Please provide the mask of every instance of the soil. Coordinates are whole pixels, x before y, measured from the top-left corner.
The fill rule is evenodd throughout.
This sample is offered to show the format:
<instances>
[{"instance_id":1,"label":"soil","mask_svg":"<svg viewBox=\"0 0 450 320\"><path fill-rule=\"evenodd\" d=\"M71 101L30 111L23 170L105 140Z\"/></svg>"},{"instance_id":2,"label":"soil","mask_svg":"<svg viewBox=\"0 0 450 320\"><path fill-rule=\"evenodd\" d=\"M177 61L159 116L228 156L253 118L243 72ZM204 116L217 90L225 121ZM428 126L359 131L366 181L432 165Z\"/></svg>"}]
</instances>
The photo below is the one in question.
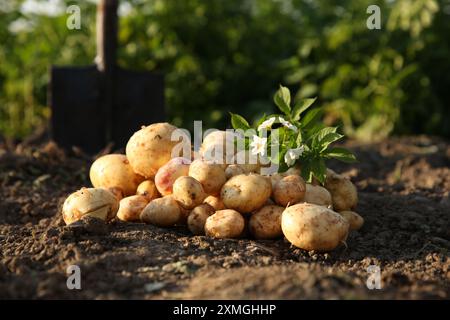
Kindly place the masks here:
<instances>
[{"instance_id":1,"label":"soil","mask_svg":"<svg viewBox=\"0 0 450 320\"><path fill-rule=\"evenodd\" d=\"M61 205L67 195L83 186L89 186L88 171L92 158L75 149L64 153L52 143L24 143L17 145L3 143L0 147L0 298L81 299L337 299L448 299L450 292L450 143L436 138L417 136L393 138L376 144L364 144L350 141L344 144L355 152L359 160L357 164L330 163L330 167L352 179L358 189L360 199L357 210L366 220L363 228L350 234L345 246L328 253L308 252L291 246L286 240L258 241L249 239L219 240L201 236L191 236L184 226L165 229L143 224L114 221L106 225L94 219L87 219L66 227L60 215ZM70 265L79 265L81 272L81 290L68 290L66 269ZM381 289L367 289L370 265L380 267Z\"/></svg>"}]
</instances>

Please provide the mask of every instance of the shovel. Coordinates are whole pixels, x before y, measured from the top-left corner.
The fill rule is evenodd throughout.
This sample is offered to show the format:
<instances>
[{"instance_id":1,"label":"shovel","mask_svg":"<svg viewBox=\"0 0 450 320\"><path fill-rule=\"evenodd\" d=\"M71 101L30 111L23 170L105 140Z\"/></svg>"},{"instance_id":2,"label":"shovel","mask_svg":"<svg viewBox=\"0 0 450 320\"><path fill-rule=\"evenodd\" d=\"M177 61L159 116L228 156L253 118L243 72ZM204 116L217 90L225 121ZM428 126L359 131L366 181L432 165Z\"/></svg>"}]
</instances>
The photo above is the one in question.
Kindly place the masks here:
<instances>
[{"instance_id":1,"label":"shovel","mask_svg":"<svg viewBox=\"0 0 450 320\"><path fill-rule=\"evenodd\" d=\"M100 0L97 7L97 55L94 65L75 67L69 67L51 66L51 79L49 87L49 104L51 108L51 137L60 146L66 149L78 147L88 153L96 153L109 144L113 143L114 148L123 148L131 135L143 125L155 122L160 122L165 119L164 104L164 91L163 76L144 71L132 71L123 69L116 65L117 29L117 0Z\"/></svg>"}]
</instances>

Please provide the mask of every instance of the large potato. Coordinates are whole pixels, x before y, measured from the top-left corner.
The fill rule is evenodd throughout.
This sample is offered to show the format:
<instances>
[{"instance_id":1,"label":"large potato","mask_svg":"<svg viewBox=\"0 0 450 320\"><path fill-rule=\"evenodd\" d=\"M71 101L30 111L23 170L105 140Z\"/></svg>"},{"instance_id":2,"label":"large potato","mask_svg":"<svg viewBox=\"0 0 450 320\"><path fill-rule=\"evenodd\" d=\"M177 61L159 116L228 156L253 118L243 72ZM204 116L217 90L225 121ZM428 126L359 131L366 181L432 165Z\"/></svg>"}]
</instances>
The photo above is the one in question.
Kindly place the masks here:
<instances>
[{"instance_id":1,"label":"large potato","mask_svg":"<svg viewBox=\"0 0 450 320\"><path fill-rule=\"evenodd\" d=\"M236 210L242 213L249 213L262 207L270 197L272 189L270 179L267 177L262 176L258 174L246 174L233 177L225 183L221 190L221 197L223 202L227 208Z\"/></svg>"},{"instance_id":2,"label":"large potato","mask_svg":"<svg viewBox=\"0 0 450 320\"><path fill-rule=\"evenodd\" d=\"M362 226L364 223L364 219L358 213L351 211L340 211L339 214L341 215L349 222L350 230L359 230Z\"/></svg>"},{"instance_id":3,"label":"large potato","mask_svg":"<svg viewBox=\"0 0 450 320\"><path fill-rule=\"evenodd\" d=\"M133 195L135 196L130 196L122 199L119 204L119 209L117 213L117 218L123 221L140 221L140 215L143 210L147 205L149 201L146 197L139 195Z\"/></svg>"},{"instance_id":4,"label":"large potato","mask_svg":"<svg viewBox=\"0 0 450 320\"><path fill-rule=\"evenodd\" d=\"M295 204L303 200L305 193L306 189L306 185L304 181L300 176L296 175L290 175L283 178L275 184L273 191L273 198L277 204L286 207L286 206Z\"/></svg>"},{"instance_id":5,"label":"large potato","mask_svg":"<svg viewBox=\"0 0 450 320\"><path fill-rule=\"evenodd\" d=\"M204 235L204 228L207 218L215 212L214 208L207 204L204 203L192 209L187 219L187 225L189 230L195 235Z\"/></svg>"},{"instance_id":6,"label":"large potato","mask_svg":"<svg viewBox=\"0 0 450 320\"><path fill-rule=\"evenodd\" d=\"M212 237L219 238L236 238L240 236L244 230L245 225L245 221L241 214L233 209L228 209L218 211L212 215L207 218L205 224L205 234Z\"/></svg>"},{"instance_id":7,"label":"large potato","mask_svg":"<svg viewBox=\"0 0 450 320\"><path fill-rule=\"evenodd\" d=\"M119 202L111 192L106 189L100 188L83 188L71 194L65 201L62 209L63 219L67 225L81 219L84 216L91 216L100 219L104 221L108 221L115 217L119 206Z\"/></svg>"},{"instance_id":8,"label":"large potato","mask_svg":"<svg viewBox=\"0 0 450 320\"><path fill-rule=\"evenodd\" d=\"M332 198L330 193L323 187L310 184L306 184L306 190L305 195L303 201L307 202L308 203L320 205L327 207L331 207L332 205Z\"/></svg>"},{"instance_id":9,"label":"large potato","mask_svg":"<svg viewBox=\"0 0 450 320\"><path fill-rule=\"evenodd\" d=\"M90 169L90 178L92 185L96 188L119 188L125 196L127 196L135 194L137 187L145 178L135 173L130 165L129 161L125 155L119 154L107 154L95 160Z\"/></svg>"},{"instance_id":10,"label":"large potato","mask_svg":"<svg viewBox=\"0 0 450 320\"><path fill-rule=\"evenodd\" d=\"M149 223L158 226L165 227L169 227L174 225L180 221L181 216L181 212L177 201L170 195L155 199L148 204L141 213L140 218L143 222Z\"/></svg>"},{"instance_id":11,"label":"large potato","mask_svg":"<svg viewBox=\"0 0 450 320\"><path fill-rule=\"evenodd\" d=\"M168 195L172 193L173 184L178 177L185 176L189 175L190 159L178 157L172 159L163 166L159 168L155 176L155 184L158 190L161 195Z\"/></svg>"},{"instance_id":12,"label":"large potato","mask_svg":"<svg viewBox=\"0 0 450 320\"><path fill-rule=\"evenodd\" d=\"M207 196L203 189L202 184L195 179L189 176L182 176L177 179L173 185L173 195L175 200L179 202L182 207L186 209L192 209L197 206L201 204Z\"/></svg>"},{"instance_id":13,"label":"large potato","mask_svg":"<svg viewBox=\"0 0 450 320\"><path fill-rule=\"evenodd\" d=\"M272 205L267 205L252 214L249 221L249 225L250 233L257 239L272 239L277 238L282 236L281 223L281 217L283 212L285 208L280 206Z\"/></svg>"},{"instance_id":14,"label":"large potato","mask_svg":"<svg viewBox=\"0 0 450 320\"><path fill-rule=\"evenodd\" d=\"M204 199L204 203L208 204L212 207L213 207L215 211L221 210L225 209L225 206L223 202L220 198L220 197L213 196L209 196Z\"/></svg>"},{"instance_id":15,"label":"large potato","mask_svg":"<svg viewBox=\"0 0 450 320\"><path fill-rule=\"evenodd\" d=\"M225 172L223 168L220 164L209 163L206 161L198 159L198 160L193 161L189 168L189 175L195 179L200 182L205 192L210 195L216 195L220 194L221 188L226 181L226 177Z\"/></svg>"},{"instance_id":16,"label":"large potato","mask_svg":"<svg viewBox=\"0 0 450 320\"><path fill-rule=\"evenodd\" d=\"M137 188L136 194L139 195L146 197L148 201L151 201L155 199L160 197L160 195L156 187L155 183L151 180L144 180Z\"/></svg>"},{"instance_id":17,"label":"large potato","mask_svg":"<svg viewBox=\"0 0 450 320\"><path fill-rule=\"evenodd\" d=\"M325 207L307 203L301 203L289 207L283 211L281 225L283 233L289 242L298 247L305 250L328 251L333 249L346 240L349 229L349 222L339 214Z\"/></svg>"},{"instance_id":18,"label":"large potato","mask_svg":"<svg viewBox=\"0 0 450 320\"><path fill-rule=\"evenodd\" d=\"M224 169L227 164L231 164L234 156L236 152L235 144L236 134L230 131L213 131L207 135L204 139L199 151L199 153L203 159L209 161L224 165Z\"/></svg>"},{"instance_id":19,"label":"large potato","mask_svg":"<svg viewBox=\"0 0 450 320\"><path fill-rule=\"evenodd\" d=\"M356 207L358 199L357 193L357 189L350 180L330 170L327 171L327 175L325 183L325 187L330 193L332 197L332 202L334 210L338 211L342 211L354 209Z\"/></svg>"},{"instance_id":20,"label":"large potato","mask_svg":"<svg viewBox=\"0 0 450 320\"><path fill-rule=\"evenodd\" d=\"M171 140L172 135L177 128L169 123L156 123L148 126L143 126L141 130L135 132L128 142L126 148L126 154L134 171L139 174L147 178L153 178L160 167L167 163L172 157L172 149L179 143L188 143L183 140L183 142ZM174 157L183 155L177 154ZM190 149L190 146L186 148Z\"/></svg>"}]
</instances>

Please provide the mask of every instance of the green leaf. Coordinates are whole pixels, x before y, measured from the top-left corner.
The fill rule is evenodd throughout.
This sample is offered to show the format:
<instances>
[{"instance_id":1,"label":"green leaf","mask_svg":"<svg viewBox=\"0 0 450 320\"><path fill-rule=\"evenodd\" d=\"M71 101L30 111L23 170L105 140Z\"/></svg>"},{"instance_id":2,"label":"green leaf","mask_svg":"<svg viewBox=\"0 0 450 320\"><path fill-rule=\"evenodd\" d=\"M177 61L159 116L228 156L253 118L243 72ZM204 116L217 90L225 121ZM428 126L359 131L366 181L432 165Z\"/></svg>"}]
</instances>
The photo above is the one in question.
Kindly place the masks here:
<instances>
[{"instance_id":1,"label":"green leaf","mask_svg":"<svg viewBox=\"0 0 450 320\"><path fill-rule=\"evenodd\" d=\"M298 130L298 133L296 139L296 146L299 146L303 144L303 135L302 130Z\"/></svg>"},{"instance_id":2,"label":"green leaf","mask_svg":"<svg viewBox=\"0 0 450 320\"><path fill-rule=\"evenodd\" d=\"M322 184L325 182L326 176L326 166L324 160L325 159L313 159L313 160L311 164L311 170L314 177Z\"/></svg>"},{"instance_id":3,"label":"green leaf","mask_svg":"<svg viewBox=\"0 0 450 320\"><path fill-rule=\"evenodd\" d=\"M335 133L337 129L337 127L323 127L323 128L319 130L315 133L312 136L312 146L315 148L321 146L321 142L324 138L326 136L329 134Z\"/></svg>"},{"instance_id":4,"label":"green leaf","mask_svg":"<svg viewBox=\"0 0 450 320\"><path fill-rule=\"evenodd\" d=\"M298 102L295 106L293 110L292 120L298 121L300 118L301 114L307 110L316 100L318 98L310 98L306 99L303 99Z\"/></svg>"},{"instance_id":5,"label":"green leaf","mask_svg":"<svg viewBox=\"0 0 450 320\"><path fill-rule=\"evenodd\" d=\"M326 150L330 144L344 137L344 136L338 133L330 133L323 137L322 139L319 143L319 144L321 148L320 152L322 152Z\"/></svg>"},{"instance_id":6,"label":"green leaf","mask_svg":"<svg viewBox=\"0 0 450 320\"><path fill-rule=\"evenodd\" d=\"M336 148L331 148L323 152L323 156L327 157L328 158L333 158L341 161L350 163L355 162L357 161L355 155L351 152L345 148L335 147Z\"/></svg>"},{"instance_id":7,"label":"green leaf","mask_svg":"<svg viewBox=\"0 0 450 320\"><path fill-rule=\"evenodd\" d=\"M304 128L306 130L314 126L317 122L321 116L323 111L322 108L316 108L311 110L301 119L300 123L303 129Z\"/></svg>"},{"instance_id":8,"label":"green leaf","mask_svg":"<svg viewBox=\"0 0 450 320\"><path fill-rule=\"evenodd\" d=\"M286 115L290 117L291 108L290 106L291 98L289 89L280 85L280 89L275 93L274 98L274 102L282 112Z\"/></svg>"},{"instance_id":9,"label":"green leaf","mask_svg":"<svg viewBox=\"0 0 450 320\"><path fill-rule=\"evenodd\" d=\"M241 129L245 131L251 128L248 122L241 116L237 114L234 114L230 112L231 118L231 123L233 128L237 130L237 129Z\"/></svg>"},{"instance_id":10,"label":"green leaf","mask_svg":"<svg viewBox=\"0 0 450 320\"><path fill-rule=\"evenodd\" d=\"M306 182L311 183L312 181L313 174L311 166L310 159L306 160L305 158L305 160L301 162L301 175L304 179Z\"/></svg>"}]
</instances>

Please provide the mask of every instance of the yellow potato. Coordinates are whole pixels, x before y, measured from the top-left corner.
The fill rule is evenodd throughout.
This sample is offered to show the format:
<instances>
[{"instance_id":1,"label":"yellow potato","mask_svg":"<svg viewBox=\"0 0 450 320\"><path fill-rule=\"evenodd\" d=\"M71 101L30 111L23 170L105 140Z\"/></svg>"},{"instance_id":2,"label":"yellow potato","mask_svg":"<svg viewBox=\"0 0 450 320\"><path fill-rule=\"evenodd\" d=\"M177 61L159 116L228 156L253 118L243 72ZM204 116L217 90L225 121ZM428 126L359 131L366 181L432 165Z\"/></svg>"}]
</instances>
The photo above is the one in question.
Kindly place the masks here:
<instances>
[{"instance_id":1,"label":"yellow potato","mask_svg":"<svg viewBox=\"0 0 450 320\"><path fill-rule=\"evenodd\" d=\"M226 208L237 210L238 212L247 213L251 212L260 208L264 205L271 195L271 183L269 178L256 174L248 174L242 175L234 176L223 185L221 192L221 197Z\"/></svg>"},{"instance_id":2,"label":"yellow potato","mask_svg":"<svg viewBox=\"0 0 450 320\"><path fill-rule=\"evenodd\" d=\"M186 209L192 209L203 202L207 195L206 195L200 182L193 178L189 176L182 176L177 179L173 185L173 195L175 200L179 202L182 207Z\"/></svg>"},{"instance_id":3,"label":"yellow potato","mask_svg":"<svg viewBox=\"0 0 450 320\"><path fill-rule=\"evenodd\" d=\"M190 213L187 219L187 225L189 230L195 235L202 235L205 233L204 228L206 221L208 217L215 213L214 208L209 205L204 203L194 208Z\"/></svg>"},{"instance_id":4,"label":"yellow potato","mask_svg":"<svg viewBox=\"0 0 450 320\"><path fill-rule=\"evenodd\" d=\"M230 164L232 165L227 166L225 170L226 179L228 180L229 179L234 176L235 176L246 173L245 172L244 167L243 169L240 165L234 164Z\"/></svg>"},{"instance_id":5,"label":"yellow potato","mask_svg":"<svg viewBox=\"0 0 450 320\"><path fill-rule=\"evenodd\" d=\"M303 201L304 201L308 203L320 205L327 207L331 207L332 205L332 201L331 194L323 187L310 184L306 184L306 190L305 195Z\"/></svg>"},{"instance_id":6,"label":"yellow potato","mask_svg":"<svg viewBox=\"0 0 450 320\"><path fill-rule=\"evenodd\" d=\"M155 184L158 190L161 195L167 195L172 194L173 190L173 184L178 177L183 176L188 176L190 164L190 159L180 157L172 159L163 166L159 168L155 176Z\"/></svg>"},{"instance_id":7,"label":"yellow potato","mask_svg":"<svg viewBox=\"0 0 450 320\"><path fill-rule=\"evenodd\" d=\"M140 215L143 210L147 205L149 201L146 197L139 195L133 195L135 196L130 196L122 199L119 204L119 209L117 213L117 218L123 221L140 221Z\"/></svg>"},{"instance_id":8,"label":"yellow potato","mask_svg":"<svg viewBox=\"0 0 450 320\"><path fill-rule=\"evenodd\" d=\"M234 210L230 209L227 209L218 211L206 219L205 228L205 235L216 238L236 238L240 236L244 230L245 224L244 219L240 213Z\"/></svg>"},{"instance_id":9,"label":"yellow potato","mask_svg":"<svg viewBox=\"0 0 450 320\"><path fill-rule=\"evenodd\" d=\"M200 182L203 188L206 193L212 195L216 195L220 194L221 188L226 181L226 176L224 170L220 164L209 163L206 161L198 159L198 160L193 161L189 168L189 175L195 179Z\"/></svg>"},{"instance_id":10,"label":"yellow potato","mask_svg":"<svg viewBox=\"0 0 450 320\"><path fill-rule=\"evenodd\" d=\"M162 227L169 227L174 225L180 220L181 212L177 201L170 195L155 199L148 204L141 213L140 217L141 221Z\"/></svg>"},{"instance_id":11,"label":"yellow potato","mask_svg":"<svg viewBox=\"0 0 450 320\"><path fill-rule=\"evenodd\" d=\"M329 170L325 182L325 187L330 193L332 197L332 202L334 210L338 211L342 211L354 209L356 206L358 201L357 190L356 188L350 180L344 177Z\"/></svg>"},{"instance_id":12,"label":"yellow potato","mask_svg":"<svg viewBox=\"0 0 450 320\"><path fill-rule=\"evenodd\" d=\"M232 163L235 164L239 165L244 171L244 173L259 173L260 171L261 165L259 157L252 154L251 154L249 150L242 150L238 152L235 155L232 159Z\"/></svg>"},{"instance_id":13,"label":"yellow potato","mask_svg":"<svg viewBox=\"0 0 450 320\"><path fill-rule=\"evenodd\" d=\"M345 241L347 237L349 229L349 222L339 214L325 207L313 204L305 203L301 203L289 207L282 213L281 225L283 233L289 242L295 246L305 250L326 251L332 250Z\"/></svg>"},{"instance_id":14,"label":"yellow potato","mask_svg":"<svg viewBox=\"0 0 450 320\"><path fill-rule=\"evenodd\" d=\"M146 197L148 201L151 201L155 199L160 197L160 195L156 187L155 183L151 180L145 180L137 187L137 191L136 194L139 195Z\"/></svg>"},{"instance_id":15,"label":"yellow potato","mask_svg":"<svg viewBox=\"0 0 450 320\"><path fill-rule=\"evenodd\" d=\"M357 230L361 228L364 223L364 219L358 213L351 211L340 211L339 214L341 215L349 222L350 230Z\"/></svg>"},{"instance_id":16,"label":"yellow potato","mask_svg":"<svg viewBox=\"0 0 450 320\"><path fill-rule=\"evenodd\" d=\"M119 154L109 154L99 158L92 163L90 170L90 179L94 188L119 188L125 196L127 196L135 194L137 187L144 179L143 177L135 173L130 165L129 161L125 155Z\"/></svg>"},{"instance_id":17,"label":"yellow potato","mask_svg":"<svg viewBox=\"0 0 450 320\"><path fill-rule=\"evenodd\" d=\"M123 189L121 189L117 187L112 187L110 188L105 188L109 191L114 195L118 202L124 198L124 194L122 190Z\"/></svg>"},{"instance_id":18,"label":"yellow potato","mask_svg":"<svg viewBox=\"0 0 450 320\"><path fill-rule=\"evenodd\" d=\"M230 131L218 131L218 130L210 133L205 137L199 151L199 153L204 160L209 161L220 164L222 164L225 170L226 165L231 164L236 151L234 143L236 138L236 134Z\"/></svg>"},{"instance_id":19,"label":"yellow potato","mask_svg":"<svg viewBox=\"0 0 450 320\"><path fill-rule=\"evenodd\" d=\"M283 178L277 183L275 185L273 192L273 197L276 203L284 207L298 203L304 198L305 193L306 189L306 185L304 181L300 176L296 175L290 175Z\"/></svg>"},{"instance_id":20,"label":"yellow potato","mask_svg":"<svg viewBox=\"0 0 450 320\"><path fill-rule=\"evenodd\" d=\"M220 197L213 196L209 196L205 198L204 203L206 203L213 207L215 211L226 209L225 208L223 201L220 198Z\"/></svg>"},{"instance_id":21,"label":"yellow potato","mask_svg":"<svg viewBox=\"0 0 450 320\"><path fill-rule=\"evenodd\" d=\"M249 225L250 233L257 239L271 239L278 238L282 236L281 223L281 217L283 212L285 208L280 206L272 205L266 205L252 214L249 221Z\"/></svg>"},{"instance_id":22,"label":"yellow potato","mask_svg":"<svg viewBox=\"0 0 450 320\"><path fill-rule=\"evenodd\" d=\"M80 219L84 216L91 216L100 219L104 221L108 221L115 217L119 206L119 203L114 195L106 189L102 188L83 188L73 193L65 200L62 210L63 218L66 224L70 224Z\"/></svg>"}]
</instances>

